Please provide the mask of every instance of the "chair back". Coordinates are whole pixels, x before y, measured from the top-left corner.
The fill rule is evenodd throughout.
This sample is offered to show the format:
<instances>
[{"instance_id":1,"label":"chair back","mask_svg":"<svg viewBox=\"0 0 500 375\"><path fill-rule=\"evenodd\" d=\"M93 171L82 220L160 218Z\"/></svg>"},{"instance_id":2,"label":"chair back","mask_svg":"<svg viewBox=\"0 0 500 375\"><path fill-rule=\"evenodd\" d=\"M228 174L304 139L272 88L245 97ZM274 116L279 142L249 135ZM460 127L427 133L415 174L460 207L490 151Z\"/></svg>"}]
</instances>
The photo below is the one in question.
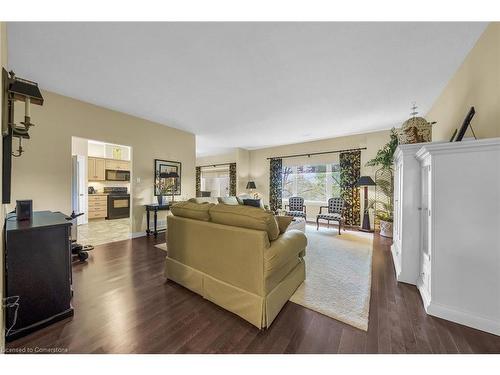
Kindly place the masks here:
<instances>
[{"instance_id":1,"label":"chair back","mask_svg":"<svg viewBox=\"0 0 500 375\"><path fill-rule=\"evenodd\" d=\"M303 211L304 203L304 199L301 197L290 197L289 200L289 210L292 211Z\"/></svg>"},{"instance_id":2,"label":"chair back","mask_svg":"<svg viewBox=\"0 0 500 375\"><path fill-rule=\"evenodd\" d=\"M337 198L330 198L328 201L328 213L336 213L342 215L344 206L344 200L341 198Z\"/></svg>"}]
</instances>

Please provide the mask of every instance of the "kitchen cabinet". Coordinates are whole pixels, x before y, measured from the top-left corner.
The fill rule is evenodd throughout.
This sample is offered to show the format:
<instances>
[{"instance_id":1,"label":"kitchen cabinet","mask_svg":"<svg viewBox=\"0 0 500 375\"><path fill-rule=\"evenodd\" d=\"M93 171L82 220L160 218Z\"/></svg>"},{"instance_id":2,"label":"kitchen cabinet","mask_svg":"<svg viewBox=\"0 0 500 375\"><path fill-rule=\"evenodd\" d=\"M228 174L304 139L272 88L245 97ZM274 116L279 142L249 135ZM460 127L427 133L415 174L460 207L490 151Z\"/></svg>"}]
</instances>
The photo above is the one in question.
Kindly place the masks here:
<instances>
[{"instance_id":1,"label":"kitchen cabinet","mask_svg":"<svg viewBox=\"0 0 500 375\"><path fill-rule=\"evenodd\" d=\"M106 159L105 162L105 169L110 170L117 170L130 171L130 163L129 161L119 160L110 159Z\"/></svg>"},{"instance_id":2,"label":"kitchen cabinet","mask_svg":"<svg viewBox=\"0 0 500 375\"><path fill-rule=\"evenodd\" d=\"M107 194L88 194L88 219L107 218Z\"/></svg>"},{"instance_id":3,"label":"kitchen cabinet","mask_svg":"<svg viewBox=\"0 0 500 375\"><path fill-rule=\"evenodd\" d=\"M88 160L88 180L91 181L104 181L105 179L105 159L89 157Z\"/></svg>"}]
</instances>

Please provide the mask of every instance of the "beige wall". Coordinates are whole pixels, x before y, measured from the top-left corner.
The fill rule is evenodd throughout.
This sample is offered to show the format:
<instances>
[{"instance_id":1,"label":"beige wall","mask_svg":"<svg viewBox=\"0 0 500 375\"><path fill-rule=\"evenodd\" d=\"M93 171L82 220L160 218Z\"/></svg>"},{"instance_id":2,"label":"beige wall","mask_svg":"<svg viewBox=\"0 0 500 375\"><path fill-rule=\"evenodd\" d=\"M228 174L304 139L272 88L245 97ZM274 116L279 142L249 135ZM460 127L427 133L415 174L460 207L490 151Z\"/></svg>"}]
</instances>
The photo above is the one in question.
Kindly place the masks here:
<instances>
[{"instance_id":1,"label":"beige wall","mask_svg":"<svg viewBox=\"0 0 500 375\"><path fill-rule=\"evenodd\" d=\"M256 183L257 191L263 198L265 203L268 204L269 196L269 162L268 157L280 156L307 153L366 147L368 149L361 152L362 165L361 174L366 175L374 176L375 168L363 166L368 160L375 156L376 152L386 143L389 141L389 131L383 131L328 139L297 144L254 150L250 151L250 175ZM282 161L288 165L299 164L332 162L338 161L338 154L317 155L316 156L285 159ZM319 210L319 204L308 204L307 211L308 219L314 219Z\"/></svg>"},{"instance_id":2,"label":"beige wall","mask_svg":"<svg viewBox=\"0 0 500 375\"><path fill-rule=\"evenodd\" d=\"M24 143L25 153L19 158L14 158L12 182L12 203L17 199L33 199L35 210L57 210L67 213L71 213L71 144L72 136L132 146L132 167L131 195L133 212L132 223L133 232L137 234L144 231L146 226L144 204L153 202L153 167L155 158L182 162L182 196L187 197L194 196L195 162L195 136L189 133L100 107L43 90L44 106L32 106L32 121L37 125L30 129L31 139ZM22 102L16 108L17 122L23 114Z\"/></svg>"},{"instance_id":3,"label":"beige wall","mask_svg":"<svg viewBox=\"0 0 500 375\"><path fill-rule=\"evenodd\" d=\"M4 266L3 262L4 260L3 231L3 227L5 215L5 208L2 204L0 215L0 224L1 226L0 233L0 300L2 303L0 306L0 353L4 353L4 331L5 327L3 303L4 294L3 293L4 288L3 284L4 276ZM6 25L4 22L0 22L0 59L1 67L7 67L7 42ZM2 160L2 142L0 142L0 165ZM3 90L0 90L0 103L2 103L2 98ZM2 186L2 176L0 172L0 186ZM2 107L0 104L0 119L2 115Z\"/></svg>"},{"instance_id":4,"label":"beige wall","mask_svg":"<svg viewBox=\"0 0 500 375\"><path fill-rule=\"evenodd\" d=\"M489 25L476 44L469 53L460 67L449 82L426 116L429 121L438 121L433 128L433 141L445 141L449 140L455 129L459 128L470 107L474 106L476 110L476 115L471 123L478 138L500 137L500 22L494 22ZM466 137L472 137L470 130L466 133Z\"/></svg>"}]
</instances>

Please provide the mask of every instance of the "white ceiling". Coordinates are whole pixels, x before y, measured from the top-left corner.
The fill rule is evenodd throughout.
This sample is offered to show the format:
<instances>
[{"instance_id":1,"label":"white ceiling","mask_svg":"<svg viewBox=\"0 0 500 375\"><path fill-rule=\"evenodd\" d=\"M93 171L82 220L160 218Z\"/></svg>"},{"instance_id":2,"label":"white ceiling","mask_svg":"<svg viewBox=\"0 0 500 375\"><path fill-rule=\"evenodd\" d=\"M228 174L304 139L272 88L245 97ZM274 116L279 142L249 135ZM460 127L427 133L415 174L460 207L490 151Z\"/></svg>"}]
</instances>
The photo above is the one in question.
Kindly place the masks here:
<instances>
[{"instance_id":1,"label":"white ceiling","mask_svg":"<svg viewBox=\"0 0 500 375\"><path fill-rule=\"evenodd\" d=\"M421 113L425 114L486 27L485 23L356 23L8 23L9 65L20 76L37 81L42 88L85 101L192 132L197 135L197 154L202 155L220 153L233 147L256 148L386 129L402 123L409 115L411 102L416 101Z\"/></svg>"}]
</instances>

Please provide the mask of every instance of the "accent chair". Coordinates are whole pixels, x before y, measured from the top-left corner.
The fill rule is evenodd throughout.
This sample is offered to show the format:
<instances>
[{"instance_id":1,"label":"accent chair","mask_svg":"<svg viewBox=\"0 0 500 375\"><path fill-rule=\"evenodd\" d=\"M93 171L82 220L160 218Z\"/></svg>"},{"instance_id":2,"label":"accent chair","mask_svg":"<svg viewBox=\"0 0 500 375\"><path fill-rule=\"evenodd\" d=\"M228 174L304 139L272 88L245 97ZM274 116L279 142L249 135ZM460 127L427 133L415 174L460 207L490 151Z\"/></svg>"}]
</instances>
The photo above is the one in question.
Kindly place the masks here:
<instances>
[{"instance_id":1,"label":"accent chair","mask_svg":"<svg viewBox=\"0 0 500 375\"><path fill-rule=\"evenodd\" d=\"M306 218L306 207L304 204L304 199L301 197L290 197L289 199L289 203L285 205L286 214L289 216ZM288 211L287 209L288 206Z\"/></svg>"},{"instance_id":2,"label":"accent chair","mask_svg":"<svg viewBox=\"0 0 500 375\"><path fill-rule=\"evenodd\" d=\"M328 206L320 206L320 212L317 216L316 223L317 221L317 231L319 228L319 220L326 220L329 228L330 221L337 222L338 224L338 234L341 235L341 226L344 225L344 232L345 230L345 220L343 216L344 204L344 200L341 198L330 198L328 201ZM327 213L322 212L323 209L327 209Z\"/></svg>"}]
</instances>

